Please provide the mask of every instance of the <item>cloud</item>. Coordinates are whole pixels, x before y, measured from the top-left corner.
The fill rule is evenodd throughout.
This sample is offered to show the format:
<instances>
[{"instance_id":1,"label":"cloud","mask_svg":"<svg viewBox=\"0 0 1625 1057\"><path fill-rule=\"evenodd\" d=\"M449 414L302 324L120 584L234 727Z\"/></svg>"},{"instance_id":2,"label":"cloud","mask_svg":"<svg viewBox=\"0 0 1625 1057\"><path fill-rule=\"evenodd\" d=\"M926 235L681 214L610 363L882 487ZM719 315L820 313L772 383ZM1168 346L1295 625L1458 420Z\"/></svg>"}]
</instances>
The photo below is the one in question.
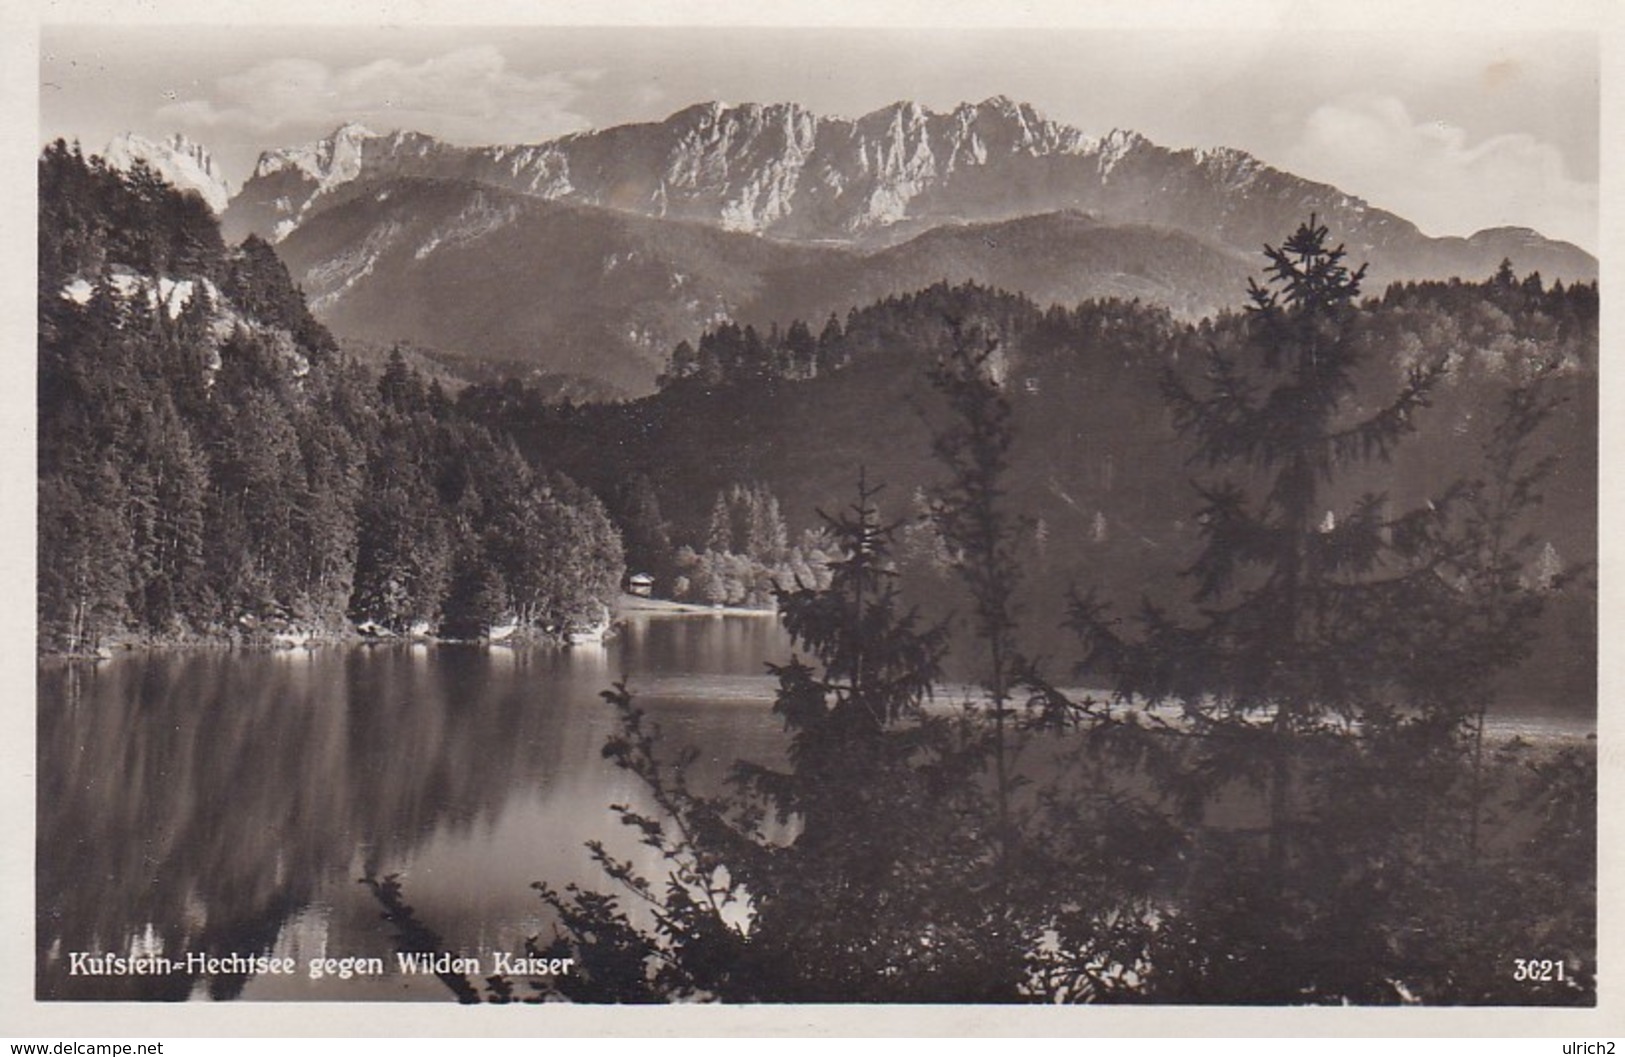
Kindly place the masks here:
<instances>
[{"instance_id":1,"label":"cloud","mask_svg":"<svg viewBox=\"0 0 1625 1057\"><path fill-rule=\"evenodd\" d=\"M641 110L649 110L655 107L667 104L669 100L669 92L657 81L639 82L632 91L632 99L635 105Z\"/></svg>"},{"instance_id":2,"label":"cloud","mask_svg":"<svg viewBox=\"0 0 1625 1057\"><path fill-rule=\"evenodd\" d=\"M166 121L201 129L228 127L260 132L315 128L326 130L346 121L361 121L383 131L399 128L421 131L458 143L507 143L545 139L586 127L587 120L571 108L586 86L602 75L598 70L551 71L533 75L513 70L497 47L485 45L459 49L418 61L385 58L338 69L314 60L294 57L273 59L219 78L212 93L167 105L158 112Z\"/></svg>"},{"instance_id":3,"label":"cloud","mask_svg":"<svg viewBox=\"0 0 1625 1057\"><path fill-rule=\"evenodd\" d=\"M1401 101L1391 96L1365 95L1344 98L1318 107L1306 117L1299 138L1282 159L1286 166L1301 175L1328 182L1412 221L1430 235L1466 235L1487 227L1512 226L1533 227L1550 237L1565 239L1595 252L1597 244L1598 185L1572 179L1560 148L1524 133L1497 135L1473 144L1463 129L1446 123L1415 120Z\"/></svg>"}]
</instances>

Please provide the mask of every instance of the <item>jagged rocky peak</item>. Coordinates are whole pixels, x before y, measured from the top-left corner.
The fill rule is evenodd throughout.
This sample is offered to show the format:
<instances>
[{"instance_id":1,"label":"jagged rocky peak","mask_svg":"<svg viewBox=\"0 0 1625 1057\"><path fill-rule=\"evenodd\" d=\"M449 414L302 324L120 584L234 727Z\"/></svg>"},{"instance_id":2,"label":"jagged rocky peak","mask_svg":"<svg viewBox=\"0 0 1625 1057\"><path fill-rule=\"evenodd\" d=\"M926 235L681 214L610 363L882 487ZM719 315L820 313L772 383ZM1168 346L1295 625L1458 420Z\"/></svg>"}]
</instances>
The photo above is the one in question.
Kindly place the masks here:
<instances>
[{"instance_id":1,"label":"jagged rocky peak","mask_svg":"<svg viewBox=\"0 0 1625 1057\"><path fill-rule=\"evenodd\" d=\"M899 100L861 116L851 123L855 132L861 135L875 136L890 133L915 131L925 126L929 118L936 116L916 102L905 100Z\"/></svg>"},{"instance_id":2,"label":"jagged rocky peak","mask_svg":"<svg viewBox=\"0 0 1625 1057\"><path fill-rule=\"evenodd\" d=\"M202 171L210 176L223 181L223 177L216 168L212 158L204 146L192 140L183 133L176 132L161 142L160 146L171 152L176 156L188 159Z\"/></svg>"},{"instance_id":3,"label":"jagged rocky peak","mask_svg":"<svg viewBox=\"0 0 1625 1057\"><path fill-rule=\"evenodd\" d=\"M251 231L279 240L347 197L332 192L349 181L409 178L483 183L520 194L795 241L876 246L937 225L1083 210L1113 222L1168 226L1249 254L1312 211L1323 217L1352 247L1378 261L1428 261L1413 225L1329 186L1302 180L1235 148L1166 149L1122 127L1100 135L1050 120L1029 104L997 95L939 112L905 98L858 117L819 116L791 102L698 103L658 120L578 132L529 146L463 147L404 131L382 137L353 124L307 146L268 153L222 219L232 239ZM1550 264L1551 271L1582 276L1595 266L1574 253ZM1501 244L1524 246L1523 238L1502 233L1477 239L1471 248L1492 255ZM1478 268L1476 260L1427 268ZM1543 247L1518 252L1533 263Z\"/></svg>"},{"instance_id":4,"label":"jagged rocky peak","mask_svg":"<svg viewBox=\"0 0 1625 1057\"><path fill-rule=\"evenodd\" d=\"M724 228L794 237L844 237L908 217L913 201L967 170L998 163L1000 158L1081 154L1091 142L1075 129L1049 121L1029 105L998 96L939 114L913 100L900 100L855 119L819 116L792 102L697 103L656 122L575 133L530 147L457 148L412 132L380 136L358 125L346 125L322 141L262 154L254 179L233 206L232 225L278 238L302 223L334 188L356 179L400 176L475 179L531 194L718 224Z\"/></svg>"},{"instance_id":5,"label":"jagged rocky peak","mask_svg":"<svg viewBox=\"0 0 1625 1057\"><path fill-rule=\"evenodd\" d=\"M386 135L370 137L380 149L391 155L425 155L445 148L445 144L431 136L420 132L405 130L397 130Z\"/></svg>"},{"instance_id":6,"label":"jagged rocky peak","mask_svg":"<svg viewBox=\"0 0 1625 1057\"><path fill-rule=\"evenodd\" d=\"M795 104L787 103L730 105L715 102L687 108L673 115L659 124L676 133L678 150L760 150L780 147L805 153L813 148L821 122L817 116Z\"/></svg>"},{"instance_id":7,"label":"jagged rocky peak","mask_svg":"<svg viewBox=\"0 0 1625 1057\"><path fill-rule=\"evenodd\" d=\"M1047 119L1029 104L1019 103L1001 94L976 103L964 102L942 115L911 101L900 101L857 120L858 131L872 134L879 128L890 127L893 131L927 137L934 143L938 154L959 164L972 159L976 165L985 163L989 155L1017 153L1038 157L1082 152L1091 142L1079 130Z\"/></svg>"},{"instance_id":8,"label":"jagged rocky peak","mask_svg":"<svg viewBox=\"0 0 1625 1057\"><path fill-rule=\"evenodd\" d=\"M1045 138L1046 134L1059 127L1042 116L1029 104L1017 102L1002 94L988 98L974 108L976 113L985 120L992 119L1006 122L1037 138Z\"/></svg>"},{"instance_id":9,"label":"jagged rocky peak","mask_svg":"<svg viewBox=\"0 0 1625 1057\"><path fill-rule=\"evenodd\" d=\"M217 214L224 210L230 198L231 188L206 148L181 133L175 133L161 140L153 141L130 131L114 137L102 154L109 166L128 171L139 159L177 189L196 191Z\"/></svg>"},{"instance_id":10,"label":"jagged rocky peak","mask_svg":"<svg viewBox=\"0 0 1625 1057\"><path fill-rule=\"evenodd\" d=\"M1267 168L1263 162L1247 152L1236 148L1219 146L1193 149L1190 153L1194 163L1208 173L1227 178L1233 182L1244 180Z\"/></svg>"},{"instance_id":11,"label":"jagged rocky peak","mask_svg":"<svg viewBox=\"0 0 1625 1057\"><path fill-rule=\"evenodd\" d=\"M361 172L365 143L383 137L357 122L347 122L326 138L300 146L261 153L254 175L264 177L292 169L303 173L325 188L355 179ZM390 137L392 143L399 145L405 141L402 133Z\"/></svg>"},{"instance_id":12,"label":"jagged rocky peak","mask_svg":"<svg viewBox=\"0 0 1625 1057\"><path fill-rule=\"evenodd\" d=\"M665 120L669 123L714 123L723 115L735 109L731 104L718 100L712 100L692 104L672 114Z\"/></svg>"},{"instance_id":13,"label":"jagged rocky peak","mask_svg":"<svg viewBox=\"0 0 1625 1057\"><path fill-rule=\"evenodd\" d=\"M1149 145L1150 141L1138 132L1128 129L1114 128L1098 141L1098 148L1102 153L1120 157L1139 147Z\"/></svg>"},{"instance_id":14,"label":"jagged rocky peak","mask_svg":"<svg viewBox=\"0 0 1625 1057\"><path fill-rule=\"evenodd\" d=\"M717 129L730 128L758 131L773 129L788 129L818 122L817 116L794 103L761 103L751 102L734 105L713 102L687 108L672 115L661 123L679 128Z\"/></svg>"},{"instance_id":15,"label":"jagged rocky peak","mask_svg":"<svg viewBox=\"0 0 1625 1057\"><path fill-rule=\"evenodd\" d=\"M910 100L898 100L876 113L888 115L891 119L908 126L916 126L924 123L930 112L916 101Z\"/></svg>"}]
</instances>

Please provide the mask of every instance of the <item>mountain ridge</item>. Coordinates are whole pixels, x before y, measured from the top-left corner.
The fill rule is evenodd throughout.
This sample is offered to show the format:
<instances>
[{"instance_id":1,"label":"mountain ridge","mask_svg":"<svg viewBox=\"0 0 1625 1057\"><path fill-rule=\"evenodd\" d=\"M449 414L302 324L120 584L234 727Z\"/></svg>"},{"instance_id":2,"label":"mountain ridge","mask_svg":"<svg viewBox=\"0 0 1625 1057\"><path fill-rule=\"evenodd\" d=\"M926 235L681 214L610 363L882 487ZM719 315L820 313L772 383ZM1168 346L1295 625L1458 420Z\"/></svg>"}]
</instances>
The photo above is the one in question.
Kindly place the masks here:
<instances>
[{"instance_id":1,"label":"mountain ridge","mask_svg":"<svg viewBox=\"0 0 1625 1057\"><path fill-rule=\"evenodd\" d=\"M1517 271L1571 282L1595 279L1598 262L1582 250L1523 228L1493 228L1466 236L1429 238L1411 222L1332 186L1303 179L1232 147L1169 149L1125 128L1094 136L1044 117L1031 106L999 96L937 112L905 99L853 119L821 116L794 103L696 103L660 120L579 132L537 144L463 148L416 132L377 133L353 123L314 143L266 152L221 219L229 239L255 234L277 243L321 317L343 336L378 342L405 340L450 352L525 362L538 370L587 376L632 393L648 390L674 345L725 319L758 326L812 319L942 281L987 283L1062 304L1093 297L1140 298L1192 319L1241 305L1246 261L1312 215L1367 273L1372 293L1393 281L1488 277L1507 258ZM421 205L421 216L401 211L400 193Z\"/></svg>"},{"instance_id":2,"label":"mountain ridge","mask_svg":"<svg viewBox=\"0 0 1625 1057\"><path fill-rule=\"evenodd\" d=\"M1082 214L1053 214L937 227L910 240L866 253L850 247L782 242L687 221L664 220L569 202L543 200L471 181L400 178L349 187L331 206L277 247L319 315L341 335L376 342L405 341L443 350L529 363L540 370L593 376L632 393L648 391L674 346L725 320L754 324L761 330L799 318L812 324L860 305L942 282L973 282L1029 292L1044 303L1116 297L1165 304L1189 320L1235 305L1248 273L1245 258L1180 232L1147 225L1112 225Z\"/></svg>"},{"instance_id":3,"label":"mountain ridge","mask_svg":"<svg viewBox=\"0 0 1625 1057\"><path fill-rule=\"evenodd\" d=\"M276 240L322 209L326 197L345 182L400 175L470 179L526 194L666 218L687 219L790 241L876 246L898 242L939 223L986 221L1074 208L1119 220L1179 227L1248 254L1283 230L1278 214L1315 212L1360 257L1395 258L1394 277L1433 277L1453 265L1413 223L1334 187L1303 179L1233 147L1164 148L1136 132L1117 128L1097 137L1043 117L1030 105L997 96L939 113L904 99L854 119L820 116L794 103L696 103L662 119L573 133L537 144L460 147L412 131L377 134L350 124L314 144L265 153L225 216L228 236L255 233ZM1523 265L1578 279L1595 277L1596 260L1578 247L1544 238L1538 245L1522 244ZM1482 232L1445 239L1482 241ZM1425 258L1426 268L1411 267L1410 257Z\"/></svg>"}]
</instances>

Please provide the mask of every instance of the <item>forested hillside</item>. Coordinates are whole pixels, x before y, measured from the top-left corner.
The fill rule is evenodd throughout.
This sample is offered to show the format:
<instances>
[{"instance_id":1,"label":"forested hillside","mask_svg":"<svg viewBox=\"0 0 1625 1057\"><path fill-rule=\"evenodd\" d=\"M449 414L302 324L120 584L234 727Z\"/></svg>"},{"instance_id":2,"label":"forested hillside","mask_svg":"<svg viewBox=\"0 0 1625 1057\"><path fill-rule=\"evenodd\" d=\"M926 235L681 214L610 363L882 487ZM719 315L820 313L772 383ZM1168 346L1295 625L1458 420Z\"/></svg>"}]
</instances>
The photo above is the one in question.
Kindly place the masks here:
<instances>
[{"instance_id":1,"label":"forested hillside","mask_svg":"<svg viewBox=\"0 0 1625 1057\"><path fill-rule=\"evenodd\" d=\"M228 248L203 200L171 189L139 163L126 175L57 142L39 162L39 621L41 649L80 653L119 639L178 640L200 635L292 639L343 633L354 621L377 633L425 630L480 636L495 624L518 624L551 635L600 622L622 575L619 537L596 498L544 465L531 466L500 435L459 413L445 392L395 357L380 377L344 359L269 246L255 237Z\"/></svg>"},{"instance_id":2,"label":"forested hillside","mask_svg":"<svg viewBox=\"0 0 1625 1057\"><path fill-rule=\"evenodd\" d=\"M926 574L907 578L912 592L946 611L955 605L937 543L922 522L927 492L941 475L931 456L931 438L944 412L923 376L950 343L952 325L973 326L999 343L993 361L1012 404L1015 436L1007 485L1010 503L1029 519L1024 560L1032 571L1023 592L1030 632L1045 646L1061 650L1067 639L1058 631L1069 587L1093 588L1125 604L1174 591L1198 544L1190 482L1199 470L1179 444L1161 390L1168 376L1196 379L1207 370L1209 351L1239 342L1245 317L1238 314L1187 325L1162 308L1112 299L1044 309L1020 294L943 284L827 319L790 322L764 332L729 322L674 350L660 395L620 405L555 405L517 385L469 387L458 400L471 416L509 429L527 454L551 459L604 496L622 524L659 515L638 537L669 542L632 547L631 563L664 577L656 590L673 594L695 585L678 552L707 553L717 497L742 486L771 494L793 540L820 525L816 510L839 511L860 469L887 487L876 501L886 517L906 522L901 557ZM1328 505L1347 504L1368 491L1399 507L1435 498L1457 482L1478 478L1507 392L1537 376L1558 407L1533 444L1553 464L1519 530L1534 534L1549 568L1586 568L1596 554L1597 288L1591 283L1562 286L1505 270L1484 280L1398 284L1360 306L1353 323L1364 355L1354 415L1399 387L1412 366L1440 363L1445 376L1413 421L1419 437L1402 456L1340 479ZM1594 593L1573 583L1547 612L1556 655L1543 662L1539 681L1569 687L1561 699L1589 709ZM635 505L621 484L637 473L647 478Z\"/></svg>"}]
</instances>

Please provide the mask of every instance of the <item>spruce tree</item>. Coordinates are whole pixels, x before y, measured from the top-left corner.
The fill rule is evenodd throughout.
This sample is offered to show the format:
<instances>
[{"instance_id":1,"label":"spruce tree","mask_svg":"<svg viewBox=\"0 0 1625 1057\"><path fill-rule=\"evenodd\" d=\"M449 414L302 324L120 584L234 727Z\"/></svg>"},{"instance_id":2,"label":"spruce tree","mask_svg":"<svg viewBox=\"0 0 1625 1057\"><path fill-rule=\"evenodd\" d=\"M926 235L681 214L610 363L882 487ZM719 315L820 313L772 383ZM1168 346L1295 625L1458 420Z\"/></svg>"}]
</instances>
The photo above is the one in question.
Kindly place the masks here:
<instances>
[{"instance_id":1,"label":"spruce tree","mask_svg":"<svg viewBox=\"0 0 1625 1057\"><path fill-rule=\"evenodd\" d=\"M1385 495L1351 496L1349 478L1363 464L1389 460L1442 378L1442 365L1416 365L1384 407L1362 412L1355 385L1367 352L1355 325L1363 268L1353 269L1313 217L1279 247L1266 247L1266 279L1253 284L1240 347L1212 343L1204 377L1195 383L1170 372L1164 386L1174 423L1207 473L1196 485L1201 548L1185 575L1194 583L1188 616L1146 602L1139 636L1130 636L1096 604L1080 602L1073 615L1090 645L1089 666L1113 673L1119 695L1151 708L1176 705L1190 753L1175 784L1203 842L1225 850L1208 876L1196 876L1186 916L1165 928L1161 987L1167 997L1190 1001L1297 1001L1334 996L1374 1002L1378 935L1357 936L1358 926L1384 908L1359 890L1372 841L1394 840L1429 806L1403 803L1403 792L1422 796L1438 762L1459 747L1460 703L1425 691L1417 644L1429 641L1456 604L1442 576L1447 549L1442 541L1450 494L1398 515ZM1259 789L1258 826L1216 823L1215 801L1243 814L1247 787ZM1328 821L1341 812L1342 833Z\"/></svg>"},{"instance_id":2,"label":"spruce tree","mask_svg":"<svg viewBox=\"0 0 1625 1057\"><path fill-rule=\"evenodd\" d=\"M895 527L881 522L873 489L861 484L856 504L828 523L838 551L827 590L807 586L778 594L785 627L806 655L769 668L780 683L774 710L786 723L786 767L739 763L730 791L710 795L689 784L695 753L662 754L663 740L622 686L605 695L621 714L621 729L604 753L643 782L659 811L616 810L671 867L665 878L645 878L597 845L593 853L620 887L620 896L538 886L564 927L546 954L576 957L579 972L556 984L565 996L593 1001L709 997L732 1001L961 1000L1013 999L1019 975L1011 966L991 964L983 949L993 915L973 878L989 829L975 780L981 757L961 753L950 723L930 718L922 708L939 673L945 635L902 607L889 554ZM645 931L621 908L622 896L653 911L659 927Z\"/></svg>"}]
</instances>

